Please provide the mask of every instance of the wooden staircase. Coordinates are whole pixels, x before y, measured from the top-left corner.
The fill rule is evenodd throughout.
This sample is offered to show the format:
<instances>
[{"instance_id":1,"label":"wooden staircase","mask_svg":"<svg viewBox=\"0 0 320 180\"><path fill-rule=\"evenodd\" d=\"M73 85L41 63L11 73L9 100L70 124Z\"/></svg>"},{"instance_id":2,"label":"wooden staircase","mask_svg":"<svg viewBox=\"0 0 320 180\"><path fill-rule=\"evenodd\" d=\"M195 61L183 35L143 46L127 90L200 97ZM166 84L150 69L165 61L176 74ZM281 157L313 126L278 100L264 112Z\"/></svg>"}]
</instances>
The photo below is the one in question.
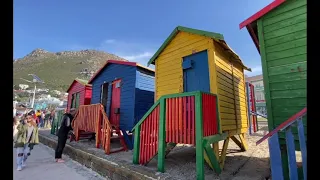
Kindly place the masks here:
<instances>
[{"instance_id":1,"label":"wooden staircase","mask_svg":"<svg viewBox=\"0 0 320 180\"><path fill-rule=\"evenodd\" d=\"M124 136L124 132L122 132L118 126L112 126L112 130L110 140L110 142L114 142L118 140L120 141L120 143L121 147L119 148L114 149L110 148L109 154L118 152L122 151L126 151L128 150L127 146L125 142Z\"/></svg>"}]
</instances>

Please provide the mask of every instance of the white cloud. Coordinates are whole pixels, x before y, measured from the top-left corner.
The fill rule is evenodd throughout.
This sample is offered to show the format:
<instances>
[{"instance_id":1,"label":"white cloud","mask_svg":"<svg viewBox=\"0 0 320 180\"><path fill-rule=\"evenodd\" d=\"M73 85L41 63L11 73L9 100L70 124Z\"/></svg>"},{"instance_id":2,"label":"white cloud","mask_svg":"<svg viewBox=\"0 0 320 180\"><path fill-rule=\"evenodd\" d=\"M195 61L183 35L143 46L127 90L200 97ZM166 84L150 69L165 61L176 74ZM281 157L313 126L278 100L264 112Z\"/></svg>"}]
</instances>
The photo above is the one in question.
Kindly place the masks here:
<instances>
[{"instance_id":1,"label":"white cloud","mask_svg":"<svg viewBox=\"0 0 320 180\"><path fill-rule=\"evenodd\" d=\"M252 76L262 74L262 69L261 65L257 66L256 66L252 68L251 67L251 72L247 71L245 71L245 74L249 76Z\"/></svg>"},{"instance_id":2,"label":"white cloud","mask_svg":"<svg viewBox=\"0 0 320 180\"><path fill-rule=\"evenodd\" d=\"M149 60L153 55L155 51L152 47L152 45L144 43L130 42L112 39L108 39L104 41L103 41L97 49L105 51L114 54L130 61L133 61L143 65L147 65L147 63Z\"/></svg>"},{"instance_id":3,"label":"white cloud","mask_svg":"<svg viewBox=\"0 0 320 180\"><path fill-rule=\"evenodd\" d=\"M117 42L113 39L108 39L103 42L106 44L111 44Z\"/></svg>"},{"instance_id":4,"label":"white cloud","mask_svg":"<svg viewBox=\"0 0 320 180\"><path fill-rule=\"evenodd\" d=\"M87 49L94 49L114 54L130 61L136 62L142 65L147 65L147 63L154 54L156 48L154 44L150 44L142 42L136 42L124 41L116 39L105 39L95 46L90 47L85 45L79 44L73 44L66 46L66 44L64 50L73 50L75 51Z\"/></svg>"},{"instance_id":5,"label":"white cloud","mask_svg":"<svg viewBox=\"0 0 320 180\"><path fill-rule=\"evenodd\" d=\"M134 55L124 56L122 57L128 60L133 61L147 58L151 58L153 54L154 53L149 52L145 52L143 53Z\"/></svg>"}]
</instances>

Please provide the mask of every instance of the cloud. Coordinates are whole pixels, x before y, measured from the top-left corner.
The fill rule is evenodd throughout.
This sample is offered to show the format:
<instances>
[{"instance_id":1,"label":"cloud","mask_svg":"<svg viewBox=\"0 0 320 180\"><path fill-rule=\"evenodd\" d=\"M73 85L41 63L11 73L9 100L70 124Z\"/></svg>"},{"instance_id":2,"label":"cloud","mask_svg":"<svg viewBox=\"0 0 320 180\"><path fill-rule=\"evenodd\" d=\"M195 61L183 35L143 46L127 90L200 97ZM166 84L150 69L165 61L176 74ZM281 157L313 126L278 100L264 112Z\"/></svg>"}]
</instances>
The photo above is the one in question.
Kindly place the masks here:
<instances>
[{"instance_id":1,"label":"cloud","mask_svg":"<svg viewBox=\"0 0 320 180\"><path fill-rule=\"evenodd\" d=\"M68 50L77 51L87 49L93 49L103 51L114 54L123 58L130 61L136 62L142 65L146 65L150 58L154 55L156 47L155 44L152 44L144 42L140 42L124 41L116 39L106 39L95 45L89 45L91 46L74 43L75 44L64 45L63 51L64 50Z\"/></svg>"},{"instance_id":2,"label":"cloud","mask_svg":"<svg viewBox=\"0 0 320 180\"><path fill-rule=\"evenodd\" d=\"M252 68L251 69L252 72L246 71L245 72L246 75L251 76L262 74L262 69L261 65L257 66L256 66Z\"/></svg>"},{"instance_id":3,"label":"cloud","mask_svg":"<svg viewBox=\"0 0 320 180\"><path fill-rule=\"evenodd\" d=\"M117 42L113 39L108 39L103 42L106 44L111 44Z\"/></svg>"},{"instance_id":4,"label":"cloud","mask_svg":"<svg viewBox=\"0 0 320 180\"><path fill-rule=\"evenodd\" d=\"M122 57L128 60L133 61L141 59L150 58L152 57L153 53L149 52L145 52L143 53L134 55L124 56Z\"/></svg>"},{"instance_id":5,"label":"cloud","mask_svg":"<svg viewBox=\"0 0 320 180\"><path fill-rule=\"evenodd\" d=\"M102 42L97 49L111 53L124 58L125 59L136 62L143 65L147 65L148 60L152 57L155 51L152 44L135 42L131 42L112 39L107 39Z\"/></svg>"}]
</instances>

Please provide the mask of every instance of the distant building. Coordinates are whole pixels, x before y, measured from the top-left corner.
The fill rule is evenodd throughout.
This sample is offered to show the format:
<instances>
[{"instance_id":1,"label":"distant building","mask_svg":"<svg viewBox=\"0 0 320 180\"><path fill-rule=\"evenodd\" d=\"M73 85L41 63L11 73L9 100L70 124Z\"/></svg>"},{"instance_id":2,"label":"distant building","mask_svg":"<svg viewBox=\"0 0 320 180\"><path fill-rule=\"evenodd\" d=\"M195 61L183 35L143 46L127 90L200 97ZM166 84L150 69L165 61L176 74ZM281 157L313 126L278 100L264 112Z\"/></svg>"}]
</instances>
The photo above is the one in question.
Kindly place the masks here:
<instances>
[{"instance_id":1,"label":"distant building","mask_svg":"<svg viewBox=\"0 0 320 180\"><path fill-rule=\"evenodd\" d=\"M52 94L53 93L57 95L61 95L61 92L57 90L52 90Z\"/></svg>"},{"instance_id":2,"label":"distant building","mask_svg":"<svg viewBox=\"0 0 320 180\"><path fill-rule=\"evenodd\" d=\"M266 108L265 95L264 89L263 76L261 75L255 75L257 76L252 76L250 77L246 76L246 82L249 82L254 85L255 96L256 104L257 111L260 113L266 114L267 110Z\"/></svg>"},{"instance_id":3,"label":"distant building","mask_svg":"<svg viewBox=\"0 0 320 180\"><path fill-rule=\"evenodd\" d=\"M19 84L19 89L21 90L25 90L30 87L28 86L30 85L23 84Z\"/></svg>"}]
</instances>

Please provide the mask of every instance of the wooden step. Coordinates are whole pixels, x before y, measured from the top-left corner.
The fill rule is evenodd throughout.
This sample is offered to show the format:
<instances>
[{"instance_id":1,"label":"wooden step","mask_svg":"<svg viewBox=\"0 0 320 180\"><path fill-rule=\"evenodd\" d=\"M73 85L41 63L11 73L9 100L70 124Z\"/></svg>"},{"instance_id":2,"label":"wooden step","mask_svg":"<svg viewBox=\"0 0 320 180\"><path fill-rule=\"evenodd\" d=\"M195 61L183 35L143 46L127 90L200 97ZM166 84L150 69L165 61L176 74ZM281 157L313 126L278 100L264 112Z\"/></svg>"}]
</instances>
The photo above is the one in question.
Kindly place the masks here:
<instances>
[{"instance_id":1,"label":"wooden step","mask_svg":"<svg viewBox=\"0 0 320 180\"><path fill-rule=\"evenodd\" d=\"M123 138L122 134L121 136L113 136L109 138L111 139L118 139Z\"/></svg>"}]
</instances>

